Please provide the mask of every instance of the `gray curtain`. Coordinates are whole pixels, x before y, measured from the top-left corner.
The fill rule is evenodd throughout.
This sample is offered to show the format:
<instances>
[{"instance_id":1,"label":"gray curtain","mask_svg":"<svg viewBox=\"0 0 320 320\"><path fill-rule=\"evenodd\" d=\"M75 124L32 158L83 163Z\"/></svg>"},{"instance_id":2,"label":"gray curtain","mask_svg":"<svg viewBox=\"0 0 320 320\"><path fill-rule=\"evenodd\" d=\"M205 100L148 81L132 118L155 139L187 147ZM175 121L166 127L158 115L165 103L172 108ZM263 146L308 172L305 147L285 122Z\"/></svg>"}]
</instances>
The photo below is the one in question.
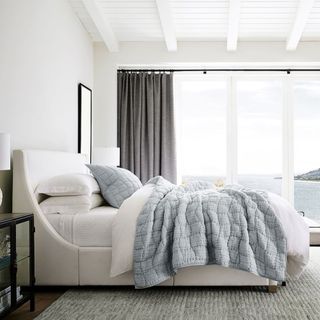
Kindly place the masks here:
<instances>
[{"instance_id":1,"label":"gray curtain","mask_svg":"<svg viewBox=\"0 0 320 320\"><path fill-rule=\"evenodd\" d=\"M118 145L120 148L120 163L121 167L126 168L135 173L141 180L144 183L154 176L160 175L172 182L176 184L176 155L174 121L173 90L173 73L138 72L120 71L118 75Z\"/></svg>"}]
</instances>

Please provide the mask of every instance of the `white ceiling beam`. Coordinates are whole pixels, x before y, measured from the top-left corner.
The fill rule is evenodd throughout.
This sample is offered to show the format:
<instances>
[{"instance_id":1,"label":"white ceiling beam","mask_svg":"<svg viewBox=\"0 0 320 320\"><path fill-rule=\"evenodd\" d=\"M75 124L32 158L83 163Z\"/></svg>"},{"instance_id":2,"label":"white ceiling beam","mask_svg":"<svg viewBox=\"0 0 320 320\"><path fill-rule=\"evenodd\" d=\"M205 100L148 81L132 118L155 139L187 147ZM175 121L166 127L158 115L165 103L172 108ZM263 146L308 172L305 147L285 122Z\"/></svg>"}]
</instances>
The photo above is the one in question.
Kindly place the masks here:
<instances>
[{"instance_id":1,"label":"white ceiling beam","mask_svg":"<svg viewBox=\"0 0 320 320\"><path fill-rule=\"evenodd\" d=\"M312 8L315 1L313 0L300 0L292 30L287 40L287 44L286 49L291 51L296 49L300 40L306 24L310 13Z\"/></svg>"},{"instance_id":2,"label":"white ceiling beam","mask_svg":"<svg viewBox=\"0 0 320 320\"><path fill-rule=\"evenodd\" d=\"M156 0L156 2L159 14L161 24L163 33L168 51L176 51L177 49L177 41L175 33L173 19L170 6L169 0Z\"/></svg>"},{"instance_id":3,"label":"white ceiling beam","mask_svg":"<svg viewBox=\"0 0 320 320\"><path fill-rule=\"evenodd\" d=\"M119 44L117 39L115 35L109 22L103 14L101 10L95 0L82 0L83 3L89 15L93 21L103 40L110 52L115 52L119 51Z\"/></svg>"},{"instance_id":4,"label":"white ceiling beam","mask_svg":"<svg viewBox=\"0 0 320 320\"><path fill-rule=\"evenodd\" d=\"M239 31L240 14L241 0L229 0L229 18L228 25L227 46L227 50L230 51L235 51L237 48L238 35Z\"/></svg>"}]
</instances>

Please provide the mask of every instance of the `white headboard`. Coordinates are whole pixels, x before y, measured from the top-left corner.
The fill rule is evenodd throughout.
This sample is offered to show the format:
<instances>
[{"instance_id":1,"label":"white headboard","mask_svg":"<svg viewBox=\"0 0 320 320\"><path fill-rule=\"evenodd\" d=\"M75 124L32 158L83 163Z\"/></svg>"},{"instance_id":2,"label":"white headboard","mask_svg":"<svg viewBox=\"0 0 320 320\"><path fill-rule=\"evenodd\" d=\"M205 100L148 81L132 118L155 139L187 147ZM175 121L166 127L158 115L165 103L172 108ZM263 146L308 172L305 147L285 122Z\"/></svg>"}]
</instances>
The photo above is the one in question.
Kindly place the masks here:
<instances>
[{"instance_id":1,"label":"white headboard","mask_svg":"<svg viewBox=\"0 0 320 320\"><path fill-rule=\"evenodd\" d=\"M40 181L47 179L54 176L71 173L89 173L88 169L85 165L87 162L85 156L80 154L56 151L34 150L13 150L13 211L19 213L28 212L32 212L33 205L33 201L37 200L34 193L35 189Z\"/></svg>"}]
</instances>

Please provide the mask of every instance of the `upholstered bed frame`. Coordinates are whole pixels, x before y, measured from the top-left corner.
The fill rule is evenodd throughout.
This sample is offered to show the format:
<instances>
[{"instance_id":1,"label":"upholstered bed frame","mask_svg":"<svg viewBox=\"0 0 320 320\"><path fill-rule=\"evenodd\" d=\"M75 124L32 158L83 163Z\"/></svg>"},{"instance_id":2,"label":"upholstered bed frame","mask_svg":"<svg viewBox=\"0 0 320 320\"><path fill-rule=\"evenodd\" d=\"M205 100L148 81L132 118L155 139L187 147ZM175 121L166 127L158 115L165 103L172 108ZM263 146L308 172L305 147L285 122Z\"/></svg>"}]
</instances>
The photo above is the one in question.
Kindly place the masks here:
<instances>
[{"instance_id":1,"label":"upholstered bed frame","mask_svg":"<svg viewBox=\"0 0 320 320\"><path fill-rule=\"evenodd\" d=\"M79 154L53 151L31 150L15 150L13 154L13 211L17 213L33 213L35 221L36 285L133 285L133 279L131 271L115 278L110 278L109 274L111 265L111 259L112 247L79 247L68 242L60 236L46 219L39 206L39 198L35 193L35 189L40 181L57 175L72 173L88 173L85 163L85 158ZM170 286L267 286L271 292L275 291L277 283L271 280L259 277L246 272L218 266L212 265L185 268L179 271L176 276L166 281L161 285Z\"/></svg>"}]
</instances>

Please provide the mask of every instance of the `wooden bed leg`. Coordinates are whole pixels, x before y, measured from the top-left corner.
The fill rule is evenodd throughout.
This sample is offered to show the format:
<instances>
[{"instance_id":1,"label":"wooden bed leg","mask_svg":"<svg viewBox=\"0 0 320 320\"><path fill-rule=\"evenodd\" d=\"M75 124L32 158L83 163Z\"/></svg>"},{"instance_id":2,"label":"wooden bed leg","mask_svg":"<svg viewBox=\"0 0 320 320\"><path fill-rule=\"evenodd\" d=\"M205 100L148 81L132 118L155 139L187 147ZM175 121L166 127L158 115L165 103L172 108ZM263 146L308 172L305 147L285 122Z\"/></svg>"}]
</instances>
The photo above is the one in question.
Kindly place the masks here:
<instances>
[{"instance_id":1,"label":"wooden bed leg","mask_svg":"<svg viewBox=\"0 0 320 320\"><path fill-rule=\"evenodd\" d=\"M268 293L276 293L277 291L277 285L269 285L268 287L267 285Z\"/></svg>"}]
</instances>

